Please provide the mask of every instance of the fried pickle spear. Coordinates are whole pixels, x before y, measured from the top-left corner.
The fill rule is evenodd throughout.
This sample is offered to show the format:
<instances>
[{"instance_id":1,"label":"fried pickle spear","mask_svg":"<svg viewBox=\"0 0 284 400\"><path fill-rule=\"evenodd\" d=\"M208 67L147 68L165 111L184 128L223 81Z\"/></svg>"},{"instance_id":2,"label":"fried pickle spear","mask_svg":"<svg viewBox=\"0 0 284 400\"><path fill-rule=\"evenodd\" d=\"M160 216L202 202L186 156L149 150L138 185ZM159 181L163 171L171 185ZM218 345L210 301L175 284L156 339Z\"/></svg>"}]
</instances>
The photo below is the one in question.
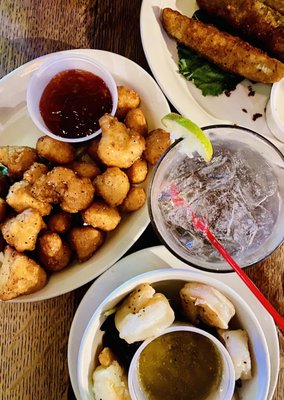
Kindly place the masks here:
<instances>
[{"instance_id":1,"label":"fried pickle spear","mask_svg":"<svg viewBox=\"0 0 284 400\"><path fill-rule=\"evenodd\" d=\"M262 3L263 3L275 10L282 14L284 14L284 0L276 0L278 1L272 0L263 0Z\"/></svg>"},{"instance_id":2,"label":"fried pickle spear","mask_svg":"<svg viewBox=\"0 0 284 400\"><path fill-rule=\"evenodd\" d=\"M165 8L162 13L162 20L163 26L168 34L182 44L187 46L200 55L217 65L224 70L240 75L250 80L265 83L271 83L276 82L284 76L284 64L273 58L271 58L263 52L237 37L221 31L214 27L192 19L181 14L169 8Z\"/></svg>"},{"instance_id":3,"label":"fried pickle spear","mask_svg":"<svg viewBox=\"0 0 284 400\"><path fill-rule=\"evenodd\" d=\"M254 40L258 46L269 53L273 54L278 60L284 61L284 17L277 9L278 5L281 9L281 4L276 1L243 0L198 0L199 7L208 13L224 21L242 34L245 38ZM282 1L282 10L284 10L284 4Z\"/></svg>"}]
</instances>

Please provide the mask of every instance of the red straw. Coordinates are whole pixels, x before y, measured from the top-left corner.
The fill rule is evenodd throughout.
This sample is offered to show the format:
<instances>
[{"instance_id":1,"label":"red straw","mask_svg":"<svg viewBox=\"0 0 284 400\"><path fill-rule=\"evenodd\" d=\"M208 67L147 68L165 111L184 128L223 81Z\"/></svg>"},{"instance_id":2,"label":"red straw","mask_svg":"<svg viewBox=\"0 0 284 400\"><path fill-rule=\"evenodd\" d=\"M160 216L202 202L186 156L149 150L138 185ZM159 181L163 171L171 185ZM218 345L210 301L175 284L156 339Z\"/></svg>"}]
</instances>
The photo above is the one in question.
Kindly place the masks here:
<instances>
[{"instance_id":1,"label":"red straw","mask_svg":"<svg viewBox=\"0 0 284 400\"><path fill-rule=\"evenodd\" d=\"M190 210L194 229L202 231L210 242L218 251L238 275L266 309L270 314L279 327L284 331L284 319L276 310L272 305L255 285L240 266L236 262L215 237L204 220L195 216L193 211L189 205L185 201L183 197L179 196L174 184L171 188L171 193L173 196L171 199L176 206L184 206Z\"/></svg>"}]
</instances>

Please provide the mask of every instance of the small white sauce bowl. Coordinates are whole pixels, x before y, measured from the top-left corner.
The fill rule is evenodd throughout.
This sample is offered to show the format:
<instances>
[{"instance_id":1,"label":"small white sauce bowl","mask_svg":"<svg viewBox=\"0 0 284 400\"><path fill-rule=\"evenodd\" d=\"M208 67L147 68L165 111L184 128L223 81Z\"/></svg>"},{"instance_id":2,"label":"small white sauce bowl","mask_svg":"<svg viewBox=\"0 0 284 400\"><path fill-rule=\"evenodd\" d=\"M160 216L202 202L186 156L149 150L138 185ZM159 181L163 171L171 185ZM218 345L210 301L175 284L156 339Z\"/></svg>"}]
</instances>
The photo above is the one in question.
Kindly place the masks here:
<instances>
[{"instance_id":1,"label":"small white sauce bowl","mask_svg":"<svg viewBox=\"0 0 284 400\"><path fill-rule=\"evenodd\" d=\"M266 112L266 120L269 128L273 135L280 141L284 142L284 77L278 82L273 84L271 90L270 99L268 102Z\"/></svg>"},{"instance_id":2,"label":"small white sauce bowl","mask_svg":"<svg viewBox=\"0 0 284 400\"><path fill-rule=\"evenodd\" d=\"M147 345L158 337L171 332L178 332L183 331L192 332L206 337L211 340L216 347L222 360L222 374L220 383L216 389L205 399L210 400L225 400L232 399L235 386L235 372L232 360L228 352L221 342L212 335L201 329L192 326L180 325L174 325L164 330L159 336L157 336L149 339L143 342L136 352L132 360L129 368L128 377L129 392L132 400L147 400L148 398L140 384L138 368L140 355Z\"/></svg>"},{"instance_id":3,"label":"small white sauce bowl","mask_svg":"<svg viewBox=\"0 0 284 400\"><path fill-rule=\"evenodd\" d=\"M90 72L99 77L104 81L110 92L112 99L112 108L111 115L114 115L116 111L118 98L117 90L117 86L111 74L106 69L106 68L92 58L80 55L69 55L55 54L40 66L39 69L35 71L28 85L26 98L28 111L32 120L42 133L51 137L59 141L73 143L86 141L92 139L102 132L100 129L90 135L78 138L66 138L56 135L49 130L42 117L40 112L39 105L42 94L47 85L55 75L62 71L74 69L79 69Z\"/></svg>"}]
</instances>

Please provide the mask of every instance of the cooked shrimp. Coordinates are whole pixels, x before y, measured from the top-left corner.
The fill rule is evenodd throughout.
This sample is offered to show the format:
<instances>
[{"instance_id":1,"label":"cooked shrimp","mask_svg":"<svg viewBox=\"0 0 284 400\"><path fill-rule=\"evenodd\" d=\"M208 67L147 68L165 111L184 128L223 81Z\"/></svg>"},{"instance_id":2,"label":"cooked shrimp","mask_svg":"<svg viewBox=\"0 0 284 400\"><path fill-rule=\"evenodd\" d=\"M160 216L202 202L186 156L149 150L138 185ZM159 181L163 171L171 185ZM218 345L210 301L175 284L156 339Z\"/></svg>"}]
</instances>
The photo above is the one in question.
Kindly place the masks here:
<instances>
[{"instance_id":1,"label":"cooked shrimp","mask_svg":"<svg viewBox=\"0 0 284 400\"><path fill-rule=\"evenodd\" d=\"M188 282L180 291L180 296L185 316L192 322L195 323L198 319L211 326L224 329L228 329L228 323L235 313L235 309L233 305L223 294L213 287L203 283L195 282Z\"/></svg>"},{"instance_id":2,"label":"cooked shrimp","mask_svg":"<svg viewBox=\"0 0 284 400\"><path fill-rule=\"evenodd\" d=\"M124 301L115 314L115 325L120 334L119 336L130 344L135 342L144 340L150 337L157 335L172 324L175 318L174 313L168 301L164 295L160 293L155 293L155 290L148 284L142 284L137 287Z\"/></svg>"}]
</instances>

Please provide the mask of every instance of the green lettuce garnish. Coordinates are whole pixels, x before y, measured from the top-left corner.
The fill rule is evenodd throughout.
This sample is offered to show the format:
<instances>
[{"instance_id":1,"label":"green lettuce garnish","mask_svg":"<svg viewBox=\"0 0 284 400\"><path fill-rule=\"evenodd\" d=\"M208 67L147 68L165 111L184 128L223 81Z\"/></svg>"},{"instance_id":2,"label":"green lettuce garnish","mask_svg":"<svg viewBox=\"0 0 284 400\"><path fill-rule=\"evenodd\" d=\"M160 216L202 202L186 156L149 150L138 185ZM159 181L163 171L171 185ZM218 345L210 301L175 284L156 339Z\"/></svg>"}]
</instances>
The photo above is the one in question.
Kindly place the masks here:
<instances>
[{"instance_id":1,"label":"green lettuce garnish","mask_svg":"<svg viewBox=\"0 0 284 400\"><path fill-rule=\"evenodd\" d=\"M236 74L234 74L224 71L186 47L181 45L177 46L179 60L178 65L180 73L188 80L193 82L197 88L199 88L204 96L210 95L217 96L225 92L228 92L235 89L236 85L244 79ZM200 20L205 23L209 23L212 22L207 14L201 10L197 10L192 17L193 19Z\"/></svg>"},{"instance_id":2,"label":"green lettuce garnish","mask_svg":"<svg viewBox=\"0 0 284 400\"><path fill-rule=\"evenodd\" d=\"M8 171L6 167L4 165L0 164L0 175L8 175Z\"/></svg>"},{"instance_id":3,"label":"green lettuce garnish","mask_svg":"<svg viewBox=\"0 0 284 400\"><path fill-rule=\"evenodd\" d=\"M197 88L199 88L204 96L210 95L217 96L225 92L228 92L235 89L236 85L244 79L237 75L226 72L222 70L198 55L188 48L180 45L177 46L179 60L178 65L180 73L188 80L193 82Z\"/></svg>"}]
</instances>

